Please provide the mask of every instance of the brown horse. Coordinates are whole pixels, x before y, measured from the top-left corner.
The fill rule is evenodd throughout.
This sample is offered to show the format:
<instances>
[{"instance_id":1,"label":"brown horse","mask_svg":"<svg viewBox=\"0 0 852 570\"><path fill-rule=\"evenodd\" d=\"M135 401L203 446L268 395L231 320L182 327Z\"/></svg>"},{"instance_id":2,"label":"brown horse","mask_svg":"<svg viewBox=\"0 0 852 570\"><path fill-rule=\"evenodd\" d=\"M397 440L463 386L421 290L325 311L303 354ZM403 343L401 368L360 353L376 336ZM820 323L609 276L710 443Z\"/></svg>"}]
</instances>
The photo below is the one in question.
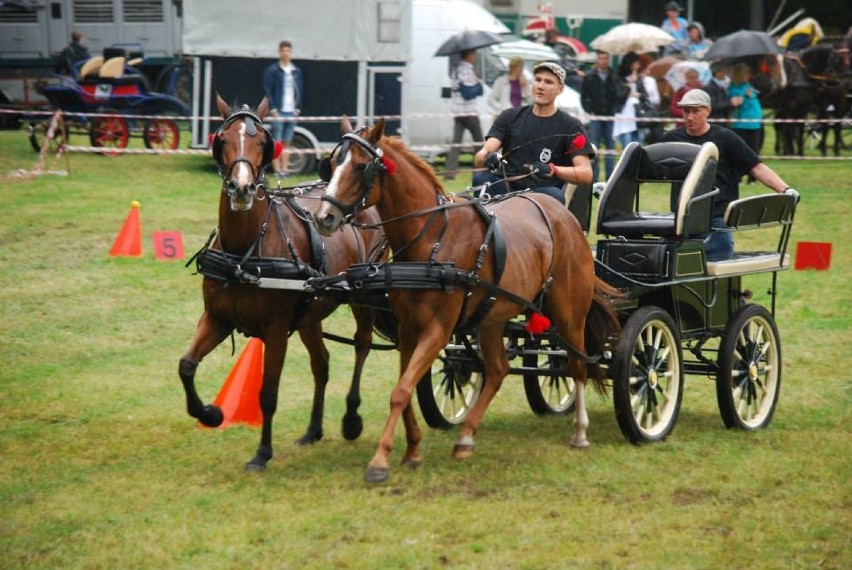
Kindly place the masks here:
<instances>
[{"instance_id":1,"label":"brown horse","mask_svg":"<svg viewBox=\"0 0 852 570\"><path fill-rule=\"evenodd\" d=\"M507 322L539 300L569 350L570 370L577 387L571 446L586 447L588 422L584 389L589 371L597 388L604 391L602 370L585 353L598 354L607 338L618 330L618 323L604 295L617 293L595 276L593 257L577 219L555 199L541 194L521 194L477 208L478 200L449 199L431 168L396 139L385 137L383 119L361 135L343 135L349 148L334 170L317 216L320 230L327 234L334 232L348 215L365 207L376 206L393 252L393 265L406 262L422 262L421 268L451 262L454 270L462 270L468 278L450 289L390 288L389 305L399 324L399 348L401 352L401 375L390 399L390 412L387 424L364 476L368 482L384 482L389 476L389 458L396 424L402 414L406 432L407 447L402 464L416 465L421 462L419 447L421 436L411 404L412 392L456 330L475 330L485 366L484 388L463 425L452 455L457 459L467 458L474 453L474 435L490 401L494 397L509 369L503 334ZM488 223L492 211L497 221Z\"/></svg>"},{"instance_id":2,"label":"brown horse","mask_svg":"<svg viewBox=\"0 0 852 570\"><path fill-rule=\"evenodd\" d=\"M185 391L188 413L205 425L215 427L223 421L221 410L212 405L204 405L196 392L194 381L196 369L200 361L235 330L249 336L262 339L265 345L262 386L259 398L263 419L261 441L254 458L247 463L246 470L263 470L272 456L272 420L276 409L280 378L290 334L296 330L309 353L314 382L314 396L309 426L297 443L308 444L321 439L325 388L328 380L329 354L323 342L322 320L339 305L330 297L317 297L303 290L260 287L263 276L298 282L325 272L332 274L344 272L352 263L374 261L384 248L381 231L348 227L323 241L316 231L304 201L285 191L267 189L264 184L264 170L273 158L274 142L262 122L269 108L265 98L254 113L246 106L236 112L217 96L218 107L225 121L214 137L213 150L223 181L219 205L219 225L214 240L199 253L198 266L204 277L202 285L204 308L192 344L180 361L179 373ZM363 422L358 414L360 374L372 342L373 314L369 309L352 306L357 325L354 339L356 361L343 424L343 434L346 439L356 439L361 432ZM378 221L375 211L364 211L362 222Z\"/></svg>"}]
</instances>

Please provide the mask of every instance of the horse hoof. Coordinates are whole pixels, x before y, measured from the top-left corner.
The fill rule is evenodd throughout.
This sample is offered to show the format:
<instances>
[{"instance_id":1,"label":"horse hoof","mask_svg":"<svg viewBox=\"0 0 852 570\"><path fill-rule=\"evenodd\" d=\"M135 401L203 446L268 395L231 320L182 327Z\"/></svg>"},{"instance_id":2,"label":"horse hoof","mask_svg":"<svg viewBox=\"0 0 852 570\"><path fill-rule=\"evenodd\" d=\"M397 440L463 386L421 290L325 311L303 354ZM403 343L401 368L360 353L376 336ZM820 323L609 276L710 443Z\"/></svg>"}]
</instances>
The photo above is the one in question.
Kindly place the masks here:
<instances>
[{"instance_id":1,"label":"horse hoof","mask_svg":"<svg viewBox=\"0 0 852 570\"><path fill-rule=\"evenodd\" d=\"M205 427L215 428L220 426L224 420L224 416L220 408L214 405L210 404L205 406L202 413L198 419Z\"/></svg>"},{"instance_id":2,"label":"horse hoof","mask_svg":"<svg viewBox=\"0 0 852 570\"><path fill-rule=\"evenodd\" d=\"M421 466L422 460L418 458L417 459L411 458L405 458L401 461L402 466L406 467L412 470L414 470Z\"/></svg>"},{"instance_id":3,"label":"horse hoof","mask_svg":"<svg viewBox=\"0 0 852 570\"><path fill-rule=\"evenodd\" d=\"M464 459L470 458L474 453L475 446L471 444L455 444L453 448L452 457L459 460Z\"/></svg>"},{"instance_id":4,"label":"horse hoof","mask_svg":"<svg viewBox=\"0 0 852 570\"><path fill-rule=\"evenodd\" d=\"M254 459L247 463L246 464L244 470L248 473L258 473L262 472L266 470L266 463L258 459Z\"/></svg>"},{"instance_id":5,"label":"horse hoof","mask_svg":"<svg viewBox=\"0 0 852 570\"><path fill-rule=\"evenodd\" d=\"M321 440L324 435L321 433L315 433L308 431L301 437L296 440L295 444L299 446L304 446L311 445Z\"/></svg>"},{"instance_id":6,"label":"horse hoof","mask_svg":"<svg viewBox=\"0 0 852 570\"><path fill-rule=\"evenodd\" d=\"M578 439L572 438L569 443L571 447L582 450L584 449L588 449L590 445L589 441L585 439L580 440Z\"/></svg>"},{"instance_id":7,"label":"horse hoof","mask_svg":"<svg viewBox=\"0 0 852 570\"><path fill-rule=\"evenodd\" d=\"M356 440L361 435L363 428L363 421L359 414L346 414L343 419L342 426L342 436L348 441Z\"/></svg>"},{"instance_id":8,"label":"horse hoof","mask_svg":"<svg viewBox=\"0 0 852 570\"><path fill-rule=\"evenodd\" d=\"M380 467L368 466L368 467L365 473L365 481L369 483L383 483L387 481L389 477L389 469Z\"/></svg>"}]
</instances>

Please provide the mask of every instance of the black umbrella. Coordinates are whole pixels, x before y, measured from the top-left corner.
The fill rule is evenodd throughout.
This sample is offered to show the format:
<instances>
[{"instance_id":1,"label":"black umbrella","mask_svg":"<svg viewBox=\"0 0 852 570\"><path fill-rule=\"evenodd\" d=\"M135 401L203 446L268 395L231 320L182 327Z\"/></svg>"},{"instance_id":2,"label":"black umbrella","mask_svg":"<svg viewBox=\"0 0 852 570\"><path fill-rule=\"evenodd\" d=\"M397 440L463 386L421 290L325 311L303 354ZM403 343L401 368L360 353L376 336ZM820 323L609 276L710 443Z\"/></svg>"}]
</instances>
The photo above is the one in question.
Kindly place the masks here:
<instances>
[{"instance_id":1,"label":"black umbrella","mask_svg":"<svg viewBox=\"0 0 852 570\"><path fill-rule=\"evenodd\" d=\"M481 48L502 42L503 38L496 34L490 32L478 30L464 30L464 31L453 35L444 42L433 56L447 56L470 50Z\"/></svg>"},{"instance_id":2,"label":"black umbrella","mask_svg":"<svg viewBox=\"0 0 852 570\"><path fill-rule=\"evenodd\" d=\"M748 30L741 30L717 39L706 53L703 59L710 61L725 59L731 59L750 56L773 55L782 53L775 40L769 35L763 32Z\"/></svg>"}]
</instances>

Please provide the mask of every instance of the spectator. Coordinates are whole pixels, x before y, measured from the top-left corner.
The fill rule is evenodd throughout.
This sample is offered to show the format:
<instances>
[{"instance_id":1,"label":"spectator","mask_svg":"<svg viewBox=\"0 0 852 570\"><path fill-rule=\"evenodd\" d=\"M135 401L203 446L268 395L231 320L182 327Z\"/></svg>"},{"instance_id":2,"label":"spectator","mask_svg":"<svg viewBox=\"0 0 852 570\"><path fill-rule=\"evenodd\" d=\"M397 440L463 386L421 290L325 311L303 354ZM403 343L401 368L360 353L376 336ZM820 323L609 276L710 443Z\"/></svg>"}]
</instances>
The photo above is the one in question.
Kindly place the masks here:
<instances>
[{"instance_id":1,"label":"spectator","mask_svg":"<svg viewBox=\"0 0 852 570\"><path fill-rule=\"evenodd\" d=\"M683 97L680 103L685 121L685 126L671 130L663 135L663 141L675 141L699 144L711 142L716 145L719 155L714 186L720 190L720 195L715 199L712 227L718 229L726 229L723 217L729 203L739 198L739 181L742 174L749 173L766 186L779 193L790 193L798 198L798 193L792 189L748 147L743 140L730 130L707 122L711 108L710 96L702 89L693 89ZM732 259L734 252L734 240L731 232L719 231L710 233L705 240L705 248L708 260L713 261Z\"/></svg>"},{"instance_id":2,"label":"spectator","mask_svg":"<svg viewBox=\"0 0 852 570\"><path fill-rule=\"evenodd\" d=\"M679 104L681 100L689 90L703 87L698 69L690 68L684 74L686 82L681 88L677 90L672 98L670 105L670 117L677 119L676 126L683 126L682 117L682 108Z\"/></svg>"},{"instance_id":3,"label":"spectator","mask_svg":"<svg viewBox=\"0 0 852 570\"><path fill-rule=\"evenodd\" d=\"M271 132L274 139L280 141L282 146L282 152L273 162L277 177L282 178L289 176L289 157L287 148L292 141L296 123L295 118L299 113L303 95L304 85L302 70L291 62L293 48L290 41L284 40L279 43L279 61L267 67L263 75L263 87L270 106L269 116L287 119L283 121L271 121Z\"/></svg>"},{"instance_id":4,"label":"spectator","mask_svg":"<svg viewBox=\"0 0 852 570\"><path fill-rule=\"evenodd\" d=\"M682 53L686 59L703 60L706 53L713 44L712 40L707 39L702 24L698 22L692 22L687 27L688 38L683 45Z\"/></svg>"},{"instance_id":5,"label":"spectator","mask_svg":"<svg viewBox=\"0 0 852 570\"><path fill-rule=\"evenodd\" d=\"M650 76L647 72L648 67L653 60L648 54L640 54L639 57L640 64L639 71L645 93L647 100L653 107L659 111L661 100L656 78ZM649 144L657 141L663 132L663 127L661 122L656 122L652 126L639 128L640 142Z\"/></svg>"},{"instance_id":6,"label":"spectator","mask_svg":"<svg viewBox=\"0 0 852 570\"><path fill-rule=\"evenodd\" d=\"M683 8L676 2L672 1L667 3L664 8L666 16L660 27L675 38L674 42L665 48L664 53L669 54L677 54L688 39L687 29L688 23L686 19L680 16Z\"/></svg>"},{"instance_id":7,"label":"spectator","mask_svg":"<svg viewBox=\"0 0 852 570\"><path fill-rule=\"evenodd\" d=\"M713 76L704 89L711 98L711 112L709 116L710 119L724 120L721 124L728 126L730 113L733 107L731 103L727 92L730 81L723 67L716 67L713 71Z\"/></svg>"},{"instance_id":8,"label":"spectator","mask_svg":"<svg viewBox=\"0 0 852 570\"><path fill-rule=\"evenodd\" d=\"M751 72L746 65L738 64L734 69L733 76L728 91L728 96L733 107L731 129L741 137L755 154L759 154L762 144L762 108L757 91L748 81ZM755 177L749 172L748 179L749 184L755 184Z\"/></svg>"},{"instance_id":9,"label":"spectator","mask_svg":"<svg viewBox=\"0 0 852 570\"><path fill-rule=\"evenodd\" d=\"M640 102L641 95L645 94L644 86L639 71L641 64L638 53L630 51L622 57L617 69L617 76L630 90L622 108L616 113L613 128L613 138L617 140L623 149L631 142L640 142L639 130L636 121L636 107Z\"/></svg>"},{"instance_id":10,"label":"spectator","mask_svg":"<svg viewBox=\"0 0 852 570\"><path fill-rule=\"evenodd\" d=\"M564 203L565 199L563 186L566 182L581 185L591 184L592 178L591 158L595 152L584 135L583 127L579 120L558 108L555 101L564 88L565 70L556 62L542 62L535 65L532 92L532 105L506 109L495 120L481 149L475 155L475 166L487 166L492 172L476 172L472 183L478 186L503 180L506 175L534 172L534 178L523 178L507 184L492 184L487 191L493 195L498 195L510 190L530 188L534 191L547 194ZM499 149L506 156L505 163L499 153Z\"/></svg>"},{"instance_id":11,"label":"spectator","mask_svg":"<svg viewBox=\"0 0 852 570\"><path fill-rule=\"evenodd\" d=\"M581 90L581 102L584 110L588 113L600 117L591 120L588 124L588 133L592 143L596 145L600 152L601 147L606 147L608 152L604 157L606 179L610 177L614 167L615 159L614 155L615 147L613 136L613 124L612 117L616 111L621 110L628 96L629 90L610 67L610 55L605 52L597 52L597 65L588 72L583 79ZM593 182L598 182L599 168L595 161Z\"/></svg>"},{"instance_id":12,"label":"spectator","mask_svg":"<svg viewBox=\"0 0 852 570\"><path fill-rule=\"evenodd\" d=\"M480 80L475 73L474 64L476 60L476 50L467 50L460 53L460 61L452 75L452 86L451 111L454 116L454 124L452 144L446 161L445 180L450 180L454 179L458 166L458 159L461 151L460 147L465 131L469 131L474 141L478 143L482 141L482 130L478 112L477 99L483 92Z\"/></svg>"},{"instance_id":13,"label":"spectator","mask_svg":"<svg viewBox=\"0 0 852 570\"><path fill-rule=\"evenodd\" d=\"M71 43L61 51L59 58L60 60L57 69L57 73L66 74L76 76L78 64L87 60L91 57L87 47L84 44L85 38L84 34L79 31L73 31L71 37Z\"/></svg>"},{"instance_id":14,"label":"spectator","mask_svg":"<svg viewBox=\"0 0 852 570\"><path fill-rule=\"evenodd\" d=\"M496 115L508 107L517 107L531 103L530 85L524 74L524 60L519 57L515 57L510 60L507 73L497 78L494 82L487 101Z\"/></svg>"}]
</instances>

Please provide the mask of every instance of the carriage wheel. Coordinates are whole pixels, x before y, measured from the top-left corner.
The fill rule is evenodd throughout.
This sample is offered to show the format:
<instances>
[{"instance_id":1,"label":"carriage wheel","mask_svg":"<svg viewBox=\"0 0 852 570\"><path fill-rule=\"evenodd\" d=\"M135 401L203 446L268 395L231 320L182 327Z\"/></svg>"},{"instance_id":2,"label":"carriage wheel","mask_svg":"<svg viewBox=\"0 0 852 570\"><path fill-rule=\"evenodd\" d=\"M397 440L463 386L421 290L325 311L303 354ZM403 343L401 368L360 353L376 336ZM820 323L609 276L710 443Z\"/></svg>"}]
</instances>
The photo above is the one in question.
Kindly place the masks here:
<instances>
[{"instance_id":1,"label":"carriage wheel","mask_svg":"<svg viewBox=\"0 0 852 570\"><path fill-rule=\"evenodd\" d=\"M55 154L61 146L67 145L67 128L64 121L60 121L58 127L51 140L46 141L47 135L51 122L51 119L40 123L31 123L29 129L29 140L31 145L35 152L39 153L47 141L49 145L48 154Z\"/></svg>"},{"instance_id":2,"label":"carriage wheel","mask_svg":"<svg viewBox=\"0 0 852 570\"><path fill-rule=\"evenodd\" d=\"M522 362L525 368L534 368L538 371L524 373L523 380L527 402L534 413L539 414L564 414L573 412L575 403L576 390L573 378L569 376L567 368L568 362L565 350L553 345L549 339L527 343L524 349Z\"/></svg>"},{"instance_id":3,"label":"carriage wheel","mask_svg":"<svg viewBox=\"0 0 852 570\"><path fill-rule=\"evenodd\" d=\"M309 139L300 133L295 133L289 146L288 163L288 168L291 173L296 174L310 174L316 171L317 165L314 147Z\"/></svg>"},{"instance_id":4,"label":"carriage wheel","mask_svg":"<svg viewBox=\"0 0 852 570\"><path fill-rule=\"evenodd\" d=\"M157 150L174 150L178 148L180 139L180 134L178 126L174 120L166 118L156 118L146 120L144 127L143 137L146 148Z\"/></svg>"},{"instance_id":5,"label":"carriage wheel","mask_svg":"<svg viewBox=\"0 0 852 570\"><path fill-rule=\"evenodd\" d=\"M90 139L92 146L108 149L110 148L121 149L126 148L129 140L129 130L127 122L124 117L111 110L102 110L103 116L93 117L90 132ZM109 156L116 156L121 153L115 152L106 152L100 153Z\"/></svg>"},{"instance_id":6,"label":"carriage wheel","mask_svg":"<svg viewBox=\"0 0 852 570\"><path fill-rule=\"evenodd\" d=\"M683 387L683 372L680 340L672 318L662 309L646 305L634 312L625 323L615 352L612 370L613 374L613 395L617 421L622 432L629 441L636 444L663 440L671 433L677 420L681 403Z\"/></svg>"},{"instance_id":7,"label":"carriage wheel","mask_svg":"<svg viewBox=\"0 0 852 570\"><path fill-rule=\"evenodd\" d=\"M771 420L779 398L781 381L781 351L777 327L772 317L766 309L759 305L749 304L741 307L730 317L720 344L716 388L719 410L726 427L753 430L767 426Z\"/></svg>"},{"instance_id":8,"label":"carriage wheel","mask_svg":"<svg viewBox=\"0 0 852 570\"><path fill-rule=\"evenodd\" d=\"M474 371L476 364L464 349L446 348L434 363L431 371L426 373L417 386L418 403L424 419L431 428L448 429L463 422L479 396L483 385L483 375L479 372Z\"/></svg>"}]
</instances>

